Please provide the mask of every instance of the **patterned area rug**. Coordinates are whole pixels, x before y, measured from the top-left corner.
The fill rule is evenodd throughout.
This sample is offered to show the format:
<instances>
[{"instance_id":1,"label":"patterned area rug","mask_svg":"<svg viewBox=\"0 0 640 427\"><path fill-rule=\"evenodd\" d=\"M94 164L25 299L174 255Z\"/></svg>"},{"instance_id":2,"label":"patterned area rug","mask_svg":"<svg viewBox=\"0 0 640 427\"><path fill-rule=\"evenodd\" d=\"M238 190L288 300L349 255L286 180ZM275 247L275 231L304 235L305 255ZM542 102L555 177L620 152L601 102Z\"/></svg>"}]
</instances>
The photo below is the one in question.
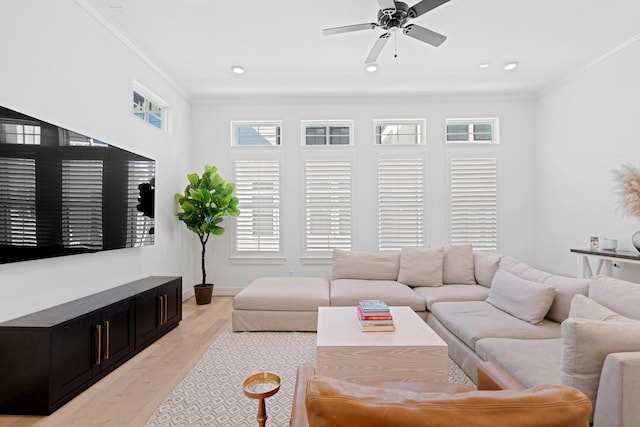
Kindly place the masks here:
<instances>
[{"instance_id":1,"label":"patterned area rug","mask_svg":"<svg viewBox=\"0 0 640 427\"><path fill-rule=\"evenodd\" d=\"M255 427L258 403L244 395L242 385L245 378L252 374L260 372L273 372L281 377L281 388L277 394L266 399L267 419L267 426L287 426L289 421L297 366L306 362L315 363L315 352L316 334L309 332L232 332L230 324L205 353L201 359L176 388L171 392L146 423L145 427L202 427L206 426L235 427ZM453 361L449 360L449 380L454 383L474 384Z\"/></svg>"}]
</instances>

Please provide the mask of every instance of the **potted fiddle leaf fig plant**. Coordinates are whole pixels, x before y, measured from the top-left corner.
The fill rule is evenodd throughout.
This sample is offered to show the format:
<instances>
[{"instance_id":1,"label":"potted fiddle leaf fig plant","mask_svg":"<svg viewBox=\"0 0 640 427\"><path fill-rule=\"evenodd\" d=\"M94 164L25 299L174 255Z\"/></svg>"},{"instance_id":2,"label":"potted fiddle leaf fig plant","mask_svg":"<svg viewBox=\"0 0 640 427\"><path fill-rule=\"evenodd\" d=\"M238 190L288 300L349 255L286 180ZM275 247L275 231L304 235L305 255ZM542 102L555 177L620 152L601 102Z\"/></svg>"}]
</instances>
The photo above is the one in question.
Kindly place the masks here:
<instances>
[{"instance_id":1,"label":"potted fiddle leaf fig plant","mask_svg":"<svg viewBox=\"0 0 640 427\"><path fill-rule=\"evenodd\" d=\"M233 195L235 184L228 182L219 175L216 167L207 165L201 177L197 173L187 174L188 182L183 194L176 194L181 211L177 214L178 219L184 223L188 229L197 234L201 245L201 264L202 282L193 286L197 304L210 304L214 285L206 281L205 255L206 245L211 235L222 235L225 229L220 225L226 215L239 216L238 199Z\"/></svg>"}]
</instances>

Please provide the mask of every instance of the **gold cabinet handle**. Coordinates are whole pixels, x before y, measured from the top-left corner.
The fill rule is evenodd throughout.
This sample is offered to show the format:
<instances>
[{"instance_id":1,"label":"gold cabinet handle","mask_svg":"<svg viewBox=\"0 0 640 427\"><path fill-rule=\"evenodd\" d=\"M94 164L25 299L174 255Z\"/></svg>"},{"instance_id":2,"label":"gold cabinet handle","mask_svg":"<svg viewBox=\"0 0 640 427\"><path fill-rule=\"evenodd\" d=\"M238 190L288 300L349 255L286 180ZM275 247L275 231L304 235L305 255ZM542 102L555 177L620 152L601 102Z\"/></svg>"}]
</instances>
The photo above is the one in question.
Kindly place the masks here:
<instances>
[{"instance_id":1,"label":"gold cabinet handle","mask_svg":"<svg viewBox=\"0 0 640 427\"><path fill-rule=\"evenodd\" d=\"M166 293L164 296L164 323L167 323L168 321L168 297Z\"/></svg>"},{"instance_id":2,"label":"gold cabinet handle","mask_svg":"<svg viewBox=\"0 0 640 427\"><path fill-rule=\"evenodd\" d=\"M97 348L96 365L100 365L101 361L101 325L96 325L97 341Z\"/></svg>"},{"instance_id":3,"label":"gold cabinet handle","mask_svg":"<svg viewBox=\"0 0 640 427\"><path fill-rule=\"evenodd\" d=\"M104 321L106 333L105 348L105 352L104 359L107 360L109 359L109 354L110 334L110 322L108 321Z\"/></svg>"},{"instance_id":4,"label":"gold cabinet handle","mask_svg":"<svg viewBox=\"0 0 640 427\"><path fill-rule=\"evenodd\" d=\"M160 307L159 305L158 320L158 325L161 326L163 322L163 304L164 306L163 296L161 295L159 296L158 296Z\"/></svg>"}]
</instances>

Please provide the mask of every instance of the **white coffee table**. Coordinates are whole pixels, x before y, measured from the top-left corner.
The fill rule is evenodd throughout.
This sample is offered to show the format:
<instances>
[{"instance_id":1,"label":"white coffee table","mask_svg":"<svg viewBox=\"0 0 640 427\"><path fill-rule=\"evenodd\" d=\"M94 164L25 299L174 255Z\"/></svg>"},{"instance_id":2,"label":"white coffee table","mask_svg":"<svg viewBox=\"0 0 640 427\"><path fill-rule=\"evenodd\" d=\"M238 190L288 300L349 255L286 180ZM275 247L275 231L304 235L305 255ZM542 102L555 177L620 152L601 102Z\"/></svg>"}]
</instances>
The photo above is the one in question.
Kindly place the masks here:
<instances>
[{"instance_id":1,"label":"white coffee table","mask_svg":"<svg viewBox=\"0 0 640 427\"><path fill-rule=\"evenodd\" d=\"M410 307L390 307L396 328L396 332L361 332L356 313L356 307L319 307L317 335L317 374L360 383L379 381L408 381L429 380L439 382L448 382L448 346Z\"/></svg>"}]
</instances>

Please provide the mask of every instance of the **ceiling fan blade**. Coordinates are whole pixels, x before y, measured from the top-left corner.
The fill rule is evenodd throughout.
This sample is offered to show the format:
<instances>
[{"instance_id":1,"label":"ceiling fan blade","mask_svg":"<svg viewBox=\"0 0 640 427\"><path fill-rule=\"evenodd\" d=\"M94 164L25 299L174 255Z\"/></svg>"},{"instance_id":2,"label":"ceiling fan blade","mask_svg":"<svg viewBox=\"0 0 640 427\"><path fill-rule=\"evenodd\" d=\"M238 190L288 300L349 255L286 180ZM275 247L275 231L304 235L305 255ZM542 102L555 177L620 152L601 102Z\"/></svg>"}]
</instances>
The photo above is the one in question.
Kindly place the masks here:
<instances>
[{"instance_id":1,"label":"ceiling fan blade","mask_svg":"<svg viewBox=\"0 0 640 427\"><path fill-rule=\"evenodd\" d=\"M414 24L410 24L403 28L403 33L418 40L422 41L436 47L441 45L445 41L447 37L434 31L428 29Z\"/></svg>"},{"instance_id":2,"label":"ceiling fan blade","mask_svg":"<svg viewBox=\"0 0 640 427\"><path fill-rule=\"evenodd\" d=\"M338 27L323 29L323 35L330 35L362 30L373 29L377 27L377 24L373 23L366 23L362 24L358 24Z\"/></svg>"},{"instance_id":3,"label":"ceiling fan blade","mask_svg":"<svg viewBox=\"0 0 640 427\"><path fill-rule=\"evenodd\" d=\"M409 9L410 17L413 18L420 16L425 13L443 4L448 2L450 0L422 0L414 5Z\"/></svg>"},{"instance_id":4,"label":"ceiling fan blade","mask_svg":"<svg viewBox=\"0 0 640 427\"><path fill-rule=\"evenodd\" d=\"M387 42L390 36L389 31L379 37L376 41L365 61L365 64L371 64L376 62L380 54Z\"/></svg>"},{"instance_id":5,"label":"ceiling fan blade","mask_svg":"<svg viewBox=\"0 0 640 427\"><path fill-rule=\"evenodd\" d=\"M380 6L380 10L385 11L389 11L388 14L392 14L396 9L395 1L393 0L378 0L378 2Z\"/></svg>"}]
</instances>

